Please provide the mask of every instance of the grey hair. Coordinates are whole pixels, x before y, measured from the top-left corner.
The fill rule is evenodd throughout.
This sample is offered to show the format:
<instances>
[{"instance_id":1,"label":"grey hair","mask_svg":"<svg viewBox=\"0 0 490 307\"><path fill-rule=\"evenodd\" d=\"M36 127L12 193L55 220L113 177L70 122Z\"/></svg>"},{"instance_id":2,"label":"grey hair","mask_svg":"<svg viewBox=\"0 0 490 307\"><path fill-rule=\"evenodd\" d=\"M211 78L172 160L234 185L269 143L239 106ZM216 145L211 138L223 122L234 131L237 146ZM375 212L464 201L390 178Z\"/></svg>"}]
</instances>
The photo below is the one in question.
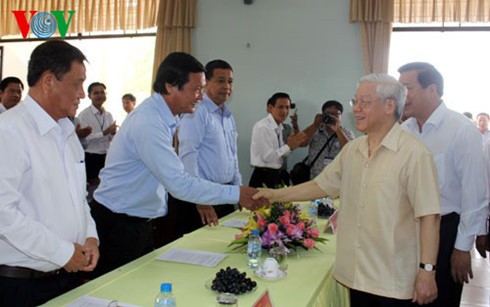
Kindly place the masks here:
<instances>
[{"instance_id":1,"label":"grey hair","mask_svg":"<svg viewBox=\"0 0 490 307\"><path fill-rule=\"evenodd\" d=\"M377 84L376 89L376 94L382 99L383 103L385 99L394 99L396 102L395 114L397 119L400 118L403 112L407 94L407 88L401 83L393 77L387 74L381 73L375 73L364 76L358 80L358 88L361 83L368 82Z\"/></svg>"}]
</instances>

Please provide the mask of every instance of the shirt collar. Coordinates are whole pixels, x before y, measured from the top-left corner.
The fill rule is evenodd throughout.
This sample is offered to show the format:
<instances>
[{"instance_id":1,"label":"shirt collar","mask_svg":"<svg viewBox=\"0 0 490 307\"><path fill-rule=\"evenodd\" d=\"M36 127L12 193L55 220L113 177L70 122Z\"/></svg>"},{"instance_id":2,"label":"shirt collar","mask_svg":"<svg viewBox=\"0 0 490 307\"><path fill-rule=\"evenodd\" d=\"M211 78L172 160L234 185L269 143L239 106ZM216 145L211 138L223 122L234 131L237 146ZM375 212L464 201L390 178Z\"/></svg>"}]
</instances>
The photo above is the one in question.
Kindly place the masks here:
<instances>
[{"instance_id":1,"label":"shirt collar","mask_svg":"<svg viewBox=\"0 0 490 307\"><path fill-rule=\"evenodd\" d=\"M283 126L281 122L278 126L271 113L270 112L267 116L267 121L269 126L279 132L281 132L283 130Z\"/></svg>"},{"instance_id":2,"label":"shirt collar","mask_svg":"<svg viewBox=\"0 0 490 307\"><path fill-rule=\"evenodd\" d=\"M424 126L427 125L432 125L436 127L439 127L442 123L442 121L447 110L447 108L444 103L442 100L438 107L434 110L430 116L424 124Z\"/></svg>"},{"instance_id":3,"label":"shirt collar","mask_svg":"<svg viewBox=\"0 0 490 307\"><path fill-rule=\"evenodd\" d=\"M162 94L156 93L155 92L152 96L155 102L156 102L156 106L159 111L161 116L164 121L169 127L173 129L177 126L180 121L178 116L174 116L171 111L167 103L164 99Z\"/></svg>"},{"instance_id":4,"label":"shirt collar","mask_svg":"<svg viewBox=\"0 0 490 307\"><path fill-rule=\"evenodd\" d=\"M401 127L397 122L393 126L384 137L379 146L379 147L383 147L388 149L389 150L396 152L399 150L399 142L401 135L403 131ZM364 156L368 157L368 144L369 140L368 137L364 137L364 142L360 143L359 148L359 149Z\"/></svg>"},{"instance_id":5,"label":"shirt collar","mask_svg":"<svg viewBox=\"0 0 490 307\"><path fill-rule=\"evenodd\" d=\"M58 130L61 128L65 135L69 135L74 132L74 126L72 122L67 118L62 118L57 122L35 101L28 93L24 101L24 102L27 109L33 118L36 125L38 129L39 135L44 135L54 129Z\"/></svg>"},{"instance_id":6,"label":"shirt collar","mask_svg":"<svg viewBox=\"0 0 490 307\"><path fill-rule=\"evenodd\" d=\"M445 102L441 102L439 105L432 113L426 121L422 127L422 131L424 131L426 127L430 126L439 127L442 123L445 114L447 110L447 108L444 103ZM421 133L418 124L417 120L413 117L412 117L408 119L407 120L407 124L406 124L411 131L416 132L419 134Z\"/></svg>"},{"instance_id":7,"label":"shirt collar","mask_svg":"<svg viewBox=\"0 0 490 307\"><path fill-rule=\"evenodd\" d=\"M222 108L218 107L207 95L205 93L203 99L201 103L212 113L214 113L215 112L220 114L220 116L222 111L223 116L228 117L232 116L231 115L231 112L225 102L222 106Z\"/></svg>"},{"instance_id":8,"label":"shirt collar","mask_svg":"<svg viewBox=\"0 0 490 307\"><path fill-rule=\"evenodd\" d=\"M380 145L385 147L386 148L395 152L397 152L399 148L399 142L401 135L403 131L398 123L395 123L388 133L385 136L382 141Z\"/></svg>"},{"instance_id":9,"label":"shirt collar","mask_svg":"<svg viewBox=\"0 0 490 307\"><path fill-rule=\"evenodd\" d=\"M0 104L0 113L5 112L7 110L3 104L1 102Z\"/></svg>"},{"instance_id":10,"label":"shirt collar","mask_svg":"<svg viewBox=\"0 0 490 307\"><path fill-rule=\"evenodd\" d=\"M91 103L89 107L90 109L93 114L98 114L96 113L100 114L99 110L92 104ZM102 114L101 114L102 116L105 112L104 108L102 106Z\"/></svg>"}]
</instances>

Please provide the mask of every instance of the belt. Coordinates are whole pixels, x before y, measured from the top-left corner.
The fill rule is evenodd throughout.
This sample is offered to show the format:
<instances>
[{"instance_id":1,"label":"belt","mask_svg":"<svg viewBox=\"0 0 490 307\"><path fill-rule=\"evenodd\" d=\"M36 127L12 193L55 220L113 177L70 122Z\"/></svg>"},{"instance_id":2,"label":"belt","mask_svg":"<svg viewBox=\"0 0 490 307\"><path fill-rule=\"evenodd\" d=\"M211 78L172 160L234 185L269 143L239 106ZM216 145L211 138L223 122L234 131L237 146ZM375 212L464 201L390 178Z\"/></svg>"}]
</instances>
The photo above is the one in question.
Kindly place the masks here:
<instances>
[{"instance_id":1,"label":"belt","mask_svg":"<svg viewBox=\"0 0 490 307\"><path fill-rule=\"evenodd\" d=\"M22 267L16 267L4 265L0 265L0 276L3 277L11 278L28 279L32 279L49 277L57 275L60 273L61 269L56 270L48 272L44 272L31 269Z\"/></svg>"},{"instance_id":2,"label":"belt","mask_svg":"<svg viewBox=\"0 0 490 307\"><path fill-rule=\"evenodd\" d=\"M276 169L264 167L253 167L256 169L260 171L275 173L278 173L282 170L280 169Z\"/></svg>"},{"instance_id":3,"label":"belt","mask_svg":"<svg viewBox=\"0 0 490 307\"><path fill-rule=\"evenodd\" d=\"M153 221L155 219L151 218L146 218L134 216L126 215L128 214L114 212L105 206L94 199L93 199L90 204L91 207L95 206L106 213L106 214L110 214L119 218L121 218L129 222L138 223L148 223Z\"/></svg>"}]
</instances>

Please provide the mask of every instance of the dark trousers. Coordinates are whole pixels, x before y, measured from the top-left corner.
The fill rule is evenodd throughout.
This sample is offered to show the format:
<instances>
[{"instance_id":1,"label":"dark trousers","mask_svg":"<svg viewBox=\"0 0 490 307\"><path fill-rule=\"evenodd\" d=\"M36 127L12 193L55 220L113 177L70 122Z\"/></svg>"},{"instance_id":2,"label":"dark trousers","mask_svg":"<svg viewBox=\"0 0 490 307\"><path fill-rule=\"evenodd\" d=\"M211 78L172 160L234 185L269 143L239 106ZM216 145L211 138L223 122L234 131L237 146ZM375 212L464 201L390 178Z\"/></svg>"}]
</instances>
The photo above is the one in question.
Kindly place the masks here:
<instances>
[{"instance_id":1,"label":"dark trousers","mask_svg":"<svg viewBox=\"0 0 490 307\"><path fill-rule=\"evenodd\" d=\"M350 306L353 307L399 307L420 306L411 302L411 299L407 300L403 300L385 297L379 296L372 294L352 289L350 289Z\"/></svg>"},{"instance_id":2,"label":"dark trousers","mask_svg":"<svg viewBox=\"0 0 490 307\"><path fill-rule=\"evenodd\" d=\"M79 285L77 275L63 270L60 274L47 277L27 279L20 278L0 277L0 306L13 306L17 307L38 306L70 290Z\"/></svg>"},{"instance_id":3,"label":"dark trousers","mask_svg":"<svg viewBox=\"0 0 490 307\"><path fill-rule=\"evenodd\" d=\"M96 201L94 200L90 203L91 213L95 221L99 238L99 244L100 258L97 266L91 277L97 277L115 269L144 255L153 250L153 221L145 218L132 217L124 214L115 213Z\"/></svg>"},{"instance_id":4,"label":"dark trousers","mask_svg":"<svg viewBox=\"0 0 490 307\"><path fill-rule=\"evenodd\" d=\"M284 170L280 169L273 169L269 168L255 167L250 179L249 186L257 188L257 187L278 188L282 187L286 185L290 185L290 176L288 172Z\"/></svg>"},{"instance_id":5,"label":"dark trousers","mask_svg":"<svg viewBox=\"0 0 490 307\"><path fill-rule=\"evenodd\" d=\"M204 226L202 223L201 218L196 208L196 204L180 200L173 197L169 196L169 207L171 207L175 210L176 214L176 231L177 237L181 237L185 234L189 233L199 228ZM218 205L212 206L217 214L218 218L225 216L235 211L235 206L231 204L224 204L222 205Z\"/></svg>"},{"instance_id":6,"label":"dark trousers","mask_svg":"<svg viewBox=\"0 0 490 307\"><path fill-rule=\"evenodd\" d=\"M463 285L453 281L451 274L451 257L454 247L460 218L459 215L453 212L453 213L445 215L441 217L440 234L440 242L438 254L436 276L436 281L438 289L438 297L433 303L424 306L437 307L459 307L462 293Z\"/></svg>"},{"instance_id":7,"label":"dark trousers","mask_svg":"<svg viewBox=\"0 0 490 307\"><path fill-rule=\"evenodd\" d=\"M99 179L98 179L100 171L104 166L105 164L106 154L101 154L89 153L85 152L85 164L87 177L87 181L92 184L97 184L99 183Z\"/></svg>"}]
</instances>

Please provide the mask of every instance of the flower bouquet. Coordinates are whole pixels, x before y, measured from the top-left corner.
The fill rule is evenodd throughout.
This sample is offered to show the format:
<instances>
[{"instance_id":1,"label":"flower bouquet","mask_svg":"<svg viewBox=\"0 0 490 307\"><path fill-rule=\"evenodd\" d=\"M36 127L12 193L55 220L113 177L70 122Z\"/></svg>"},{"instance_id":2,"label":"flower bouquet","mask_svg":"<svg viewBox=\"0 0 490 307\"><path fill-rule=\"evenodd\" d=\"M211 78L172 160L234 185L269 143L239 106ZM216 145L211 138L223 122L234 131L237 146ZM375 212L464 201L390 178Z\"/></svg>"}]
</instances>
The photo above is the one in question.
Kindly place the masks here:
<instances>
[{"instance_id":1,"label":"flower bouquet","mask_svg":"<svg viewBox=\"0 0 490 307\"><path fill-rule=\"evenodd\" d=\"M262 248L269 250L270 249L276 247L295 249L301 247L307 250L315 248L319 249L315 246L316 242L325 243L326 238L319 237L319 230L313 222L307 218L305 213L301 209L300 205L289 203L274 203L269 207L263 207L253 212L247 223L243 229L241 229L242 233L236 236L236 239L231 242L228 246L237 245L234 249L246 246L248 242L248 239L253 229L258 229L262 240Z\"/></svg>"}]
</instances>

